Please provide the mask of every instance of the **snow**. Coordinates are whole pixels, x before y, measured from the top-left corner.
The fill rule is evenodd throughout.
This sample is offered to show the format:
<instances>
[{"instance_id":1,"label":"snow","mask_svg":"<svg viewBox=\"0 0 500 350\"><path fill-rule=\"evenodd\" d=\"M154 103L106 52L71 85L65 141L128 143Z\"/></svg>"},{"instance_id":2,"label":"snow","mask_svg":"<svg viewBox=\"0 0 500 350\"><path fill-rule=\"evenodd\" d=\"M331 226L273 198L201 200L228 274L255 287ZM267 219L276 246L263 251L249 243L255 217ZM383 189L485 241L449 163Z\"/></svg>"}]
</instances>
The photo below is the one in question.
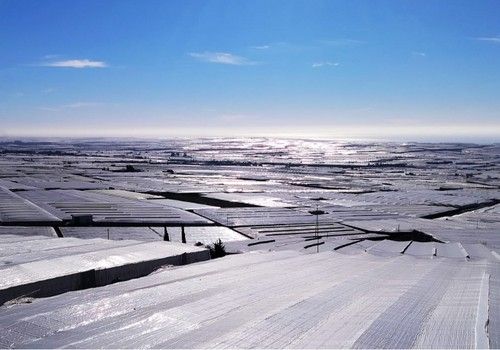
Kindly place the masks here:
<instances>
[{"instance_id":1,"label":"snow","mask_svg":"<svg viewBox=\"0 0 500 350\"><path fill-rule=\"evenodd\" d=\"M272 207L280 208L293 207L295 204L284 202L281 198L263 194L259 193L212 193L204 195L207 197L224 200L238 203L242 203L259 206Z\"/></svg>"},{"instance_id":2,"label":"snow","mask_svg":"<svg viewBox=\"0 0 500 350\"><path fill-rule=\"evenodd\" d=\"M84 239L100 238L107 239L109 234L109 239L114 240L160 241L164 241L164 233L165 228L160 226L134 227L118 226L120 227L63 227L61 230L65 237L74 237ZM243 240L247 240L246 236L242 235L237 232L225 227L216 227L209 226L205 227L185 227L186 242L191 245L200 242L205 245L214 243L219 239L224 242ZM182 242L181 229L177 227L167 227L170 242Z\"/></svg>"},{"instance_id":3,"label":"snow","mask_svg":"<svg viewBox=\"0 0 500 350\"><path fill-rule=\"evenodd\" d=\"M143 270L149 273L156 267L169 263L178 263L182 261L197 261L209 258L207 250L179 243L165 242L140 242L129 240L117 241L98 239L81 240L74 238L50 238L43 236L25 236L3 235L0 238L0 269L2 278L0 282L0 302L24 295L33 293L43 295L56 294L68 288L76 289L65 285L73 285L74 277L91 270L100 271L101 275L96 282L104 284L110 283L114 274L124 280L135 276ZM58 279L60 286L55 282L49 282Z\"/></svg>"},{"instance_id":4,"label":"snow","mask_svg":"<svg viewBox=\"0 0 500 350\"><path fill-rule=\"evenodd\" d=\"M57 235L53 227L45 226L0 226L0 236L4 236L8 234L16 235L31 236L42 235L50 237L56 237Z\"/></svg>"},{"instance_id":5,"label":"snow","mask_svg":"<svg viewBox=\"0 0 500 350\"><path fill-rule=\"evenodd\" d=\"M399 241L383 240L378 243L374 245L366 250L373 254L385 255L389 254L390 255L403 254L408 247L412 244L412 242L404 241Z\"/></svg>"},{"instance_id":6,"label":"snow","mask_svg":"<svg viewBox=\"0 0 500 350\"><path fill-rule=\"evenodd\" d=\"M60 221L59 218L44 210L38 207L29 201L10 191L0 186L0 223L33 222L56 223Z\"/></svg>"},{"instance_id":7,"label":"snow","mask_svg":"<svg viewBox=\"0 0 500 350\"><path fill-rule=\"evenodd\" d=\"M285 208L264 208L259 207L255 208L231 208L209 209L198 209L193 211L200 215L223 225L231 227L243 226L262 225L293 224L300 223L315 223L315 216Z\"/></svg>"},{"instance_id":8,"label":"snow","mask_svg":"<svg viewBox=\"0 0 500 350\"><path fill-rule=\"evenodd\" d=\"M210 224L210 221L202 218L197 215L178 209L154 203L154 201L136 200L95 192L71 190L56 190L48 191L37 190L33 191L24 191L20 193L21 196L37 205L62 220L71 220L72 215L92 214L94 222L107 223L136 223L166 225L190 225Z\"/></svg>"},{"instance_id":9,"label":"snow","mask_svg":"<svg viewBox=\"0 0 500 350\"><path fill-rule=\"evenodd\" d=\"M467 252L459 242L453 242L455 243L443 244L438 244L436 247L436 254L437 256L441 256L449 258L453 258L464 259L468 257L468 253Z\"/></svg>"},{"instance_id":10,"label":"snow","mask_svg":"<svg viewBox=\"0 0 500 350\"><path fill-rule=\"evenodd\" d=\"M33 347L288 348L457 348L500 347L500 170L499 145L399 143L310 140L216 138L163 140L59 140L48 142L0 142L0 300L18 299L0 308L0 347ZM208 251L194 247L195 243L209 244L221 239L229 253L243 253L180 267L164 266L208 259ZM81 214L92 215L93 223L71 219ZM165 227L172 242L162 242ZM183 225L187 244L180 244ZM319 208L325 215L309 214Z\"/></svg>"},{"instance_id":11,"label":"snow","mask_svg":"<svg viewBox=\"0 0 500 350\"><path fill-rule=\"evenodd\" d=\"M485 338L476 325L484 322L485 314L498 305L484 305L485 288L493 288L484 281L486 272L498 276L498 271L489 270L490 263L484 260L470 261L441 258L419 259L404 255L380 257L366 253L347 255L331 252L304 255L296 252L283 251L269 253L255 252L164 270L142 278L94 289L72 292L50 298L35 300L31 303L4 307L0 315L0 345L17 347L66 347L91 348L95 347L224 348L339 348L356 347L404 348L419 347L464 348L484 344ZM498 338L498 328L489 328L488 339ZM491 299L487 303L499 302Z\"/></svg>"},{"instance_id":12,"label":"snow","mask_svg":"<svg viewBox=\"0 0 500 350\"><path fill-rule=\"evenodd\" d=\"M170 199L154 199L156 200L151 200L152 203L165 205L168 206L175 208L186 210L202 209L213 208L217 208L219 207L209 205L190 202Z\"/></svg>"}]
</instances>

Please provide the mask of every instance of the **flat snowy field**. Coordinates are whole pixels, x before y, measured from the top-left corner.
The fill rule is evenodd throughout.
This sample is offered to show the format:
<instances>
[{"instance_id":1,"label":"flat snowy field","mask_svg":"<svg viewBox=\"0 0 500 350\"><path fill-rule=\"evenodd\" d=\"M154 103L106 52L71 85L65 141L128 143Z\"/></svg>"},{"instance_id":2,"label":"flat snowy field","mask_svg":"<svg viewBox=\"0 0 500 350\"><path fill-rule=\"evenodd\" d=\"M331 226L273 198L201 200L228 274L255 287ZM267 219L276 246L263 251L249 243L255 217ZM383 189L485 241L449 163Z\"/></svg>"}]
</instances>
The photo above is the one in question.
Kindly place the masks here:
<instances>
[{"instance_id":1,"label":"flat snowy field","mask_svg":"<svg viewBox=\"0 0 500 350\"><path fill-rule=\"evenodd\" d=\"M500 348L500 145L357 142L320 140L248 139L213 139L135 141L117 140L0 141L0 291L7 301L0 309L0 347L143 348ZM179 267L163 266L170 255L190 263L183 253L209 255L203 246L221 239L228 253L241 253ZM75 275L84 278L66 293L56 284ZM105 276L107 283L129 280L100 287L95 283L88 284L88 273ZM144 277L151 261L162 262L161 269ZM53 297L33 299L31 294L35 289Z\"/></svg>"},{"instance_id":2,"label":"flat snowy field","mask_svg":"<svg viewBox=\"0 0 500 350\"><path fill-rule=\"evenodd\" d=\"M0 313L0 346L5 347L50 348L55 347L90 348L98 347L219 348L365 348L369 347L386 348L479 348L500 346L498 285L500 276L497 261L479 260L469 261L444 258L422 259L407 256L381 257L364 252L350 255L333 252L306 255L289 251L277 252L254 252L176 268L168 268L145 277L104 287L68 293L54 297L36 300L29 304L4 307Z\"/></svg>"}]
</instances>

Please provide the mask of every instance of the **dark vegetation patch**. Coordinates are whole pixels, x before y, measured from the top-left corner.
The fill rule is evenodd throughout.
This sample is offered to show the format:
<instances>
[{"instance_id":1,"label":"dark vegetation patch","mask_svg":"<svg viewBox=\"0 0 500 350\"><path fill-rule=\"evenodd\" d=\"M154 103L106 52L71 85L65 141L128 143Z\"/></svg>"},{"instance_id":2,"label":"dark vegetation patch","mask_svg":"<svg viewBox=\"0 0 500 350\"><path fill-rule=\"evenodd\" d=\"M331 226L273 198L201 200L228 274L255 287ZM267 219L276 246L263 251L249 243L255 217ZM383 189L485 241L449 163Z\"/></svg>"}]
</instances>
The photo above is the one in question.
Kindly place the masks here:
<instances>
[{"instance_id":1,"label":"dark vegetation patch","mask_svg":"<svg viewBox=\"0 0 500 350\"><path fill-rule=\"evenodd\" d=\"M367 237L366 240L376 241L385 240L385 239L395 241L405 241L428 242L436 242L443 243L443 242L426 233L416 230L411 231L403 232L377 232L377 234L380 234L380 237Z\"/></svg>"},{"instance_id":2,"label":"dark vegetation patch","mask_svg":"<svg viewBox=\"0 0 500 350\"><path fill-rule=\"evenodd\" d=\"M169 192L153 191L149 191L145 193L162 196L167 199L170 199L182 201L194 203L207 205L216 206L223 208L246 207L258 207L260 206L245 203L235 202L219 199L206 197L199 193L183 193Z\"/></svg>"},{"instance_id":3,"label":"dark vegetation patch","mask_svg":"<svg viewBox=\"0 0 500 350\"><path fill-rule=\"evenodd\" d=\"M210 253L210 257L213 259L223 257L227 254L225 248L225 246L221 240L220 238L219 240L214 243L211 245L207 245L206 248L208 248Z\"/></svg>"},{"instance_id":4,"label":"dark vegetation patch","mask_svg":"<svg viewBox=\"0 0 500 350\"><path fill-rule=\"evenodd\" d=\"M110 169L111 172L141 172L142 170L133 166L132 164L127 164L124 168L112 170Z\"/></svg>"},{"instance_id":5,"label":"dark vegetation patch","mask_svg":"<svg viewBox=\"0 0 500 350\"><path fill-rule=\"evenodd\" d=\"M494 206L500 203L500 200L495 199L488 201L479 203L475 203L463 206L443 212L427 215L421 218L428 219L433 219L453 216L480 209L489 207Z\"/></svg>"}]
</instances>

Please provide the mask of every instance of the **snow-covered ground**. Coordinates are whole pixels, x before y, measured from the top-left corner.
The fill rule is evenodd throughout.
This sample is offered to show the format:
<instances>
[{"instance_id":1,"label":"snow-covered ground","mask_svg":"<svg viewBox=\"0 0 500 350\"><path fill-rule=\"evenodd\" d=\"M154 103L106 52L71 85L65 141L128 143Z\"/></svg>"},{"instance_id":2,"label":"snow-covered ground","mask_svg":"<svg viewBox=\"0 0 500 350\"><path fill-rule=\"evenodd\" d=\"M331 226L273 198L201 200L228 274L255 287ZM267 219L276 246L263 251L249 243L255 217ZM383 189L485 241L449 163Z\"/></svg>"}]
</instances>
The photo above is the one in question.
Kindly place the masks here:
<instances>
[{"instance_id":1,"label":"snow-covered ground","mask_svg":"<svg viewBox=\"0 0 500 350\"><path fill-rule=\"evenodd\" d=\"M45 236L32 236L0 234L0 304L21 297L34 297L54 295L68 291L108 284L117 281L143 276L166 264L176 265L205 260L210 258L208 251L204 249L179 243L158 241L154 242L145 242L129 240L123 240L119 241L102 239L52 238Z\"/></svg>"},{"instance_id":2,"label":"snow-covered ground","mask_svg":"<svg viewBox=\"0 0 500 350\"><path fill-rule=\"evenodd\" d=\"M346 255L330 251L309 255L288 251L278 252L253 252L161 271L145 277L104 287L73 292L20 305L5 307L0 312L0 344L4 347L59 347L92 348L98 347L221 348L366 348L370 347L385 348L478 348L499 346L499 329L498 298L490 298L499 281L498 262L484 259L469 261L444 258L424 259L403 255L389 257L365 253Z\"/></svg>"},{"instance_id":3,"label":"snow-covered ground","mask_svg":"<svg viewBox=\"0 0 500 350\"><path fill-rule=\"evenodd\" d=\"M212 139L140 140L79 140L14 142L0 139L0 285L5 291L32 284L53 290L60 278L89 270L121 268L126 279L139 276L134 271L138 262L163 259L168 250L209 254L193 244L212 244L221 238L228 252L241 254L175 268L168 267L151 275L102 287L80 290L41 299L21 298L0 307L0 347L108 347L345 348L500 348L500 145L357 142L320 140L248 139Z\"/></svg>"}]
</instances>

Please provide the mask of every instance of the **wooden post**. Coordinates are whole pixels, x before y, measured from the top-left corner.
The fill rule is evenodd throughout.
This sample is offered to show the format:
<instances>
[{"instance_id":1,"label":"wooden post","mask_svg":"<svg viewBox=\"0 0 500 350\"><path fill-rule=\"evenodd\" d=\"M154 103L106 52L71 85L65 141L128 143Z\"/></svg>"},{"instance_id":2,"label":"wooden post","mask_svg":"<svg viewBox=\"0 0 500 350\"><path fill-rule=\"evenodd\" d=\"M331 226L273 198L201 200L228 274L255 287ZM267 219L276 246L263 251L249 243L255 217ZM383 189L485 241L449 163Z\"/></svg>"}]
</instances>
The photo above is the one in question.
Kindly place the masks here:
<instances>
[{"instance_id":1,"label":"wooden post","mask_svg":"<svg viewBox=\"0 0 500 350\"><path fill-rule=\"evenodd\" d=\"M186 239L185 230L184 226L181 226L181 235L182 243L186 243Z\"/></svg>"},{"instance_id":2,"label":"wooden post","mask_svg":"<svg viewBox=\"0 0 500 350\"><path fill-rule=\"evenodd\" d=\"M319 253L319 218L318 209L315 211L317 212L316 217L316 233L317 241L316 252Z\"/></svg>"}]
</instances>

